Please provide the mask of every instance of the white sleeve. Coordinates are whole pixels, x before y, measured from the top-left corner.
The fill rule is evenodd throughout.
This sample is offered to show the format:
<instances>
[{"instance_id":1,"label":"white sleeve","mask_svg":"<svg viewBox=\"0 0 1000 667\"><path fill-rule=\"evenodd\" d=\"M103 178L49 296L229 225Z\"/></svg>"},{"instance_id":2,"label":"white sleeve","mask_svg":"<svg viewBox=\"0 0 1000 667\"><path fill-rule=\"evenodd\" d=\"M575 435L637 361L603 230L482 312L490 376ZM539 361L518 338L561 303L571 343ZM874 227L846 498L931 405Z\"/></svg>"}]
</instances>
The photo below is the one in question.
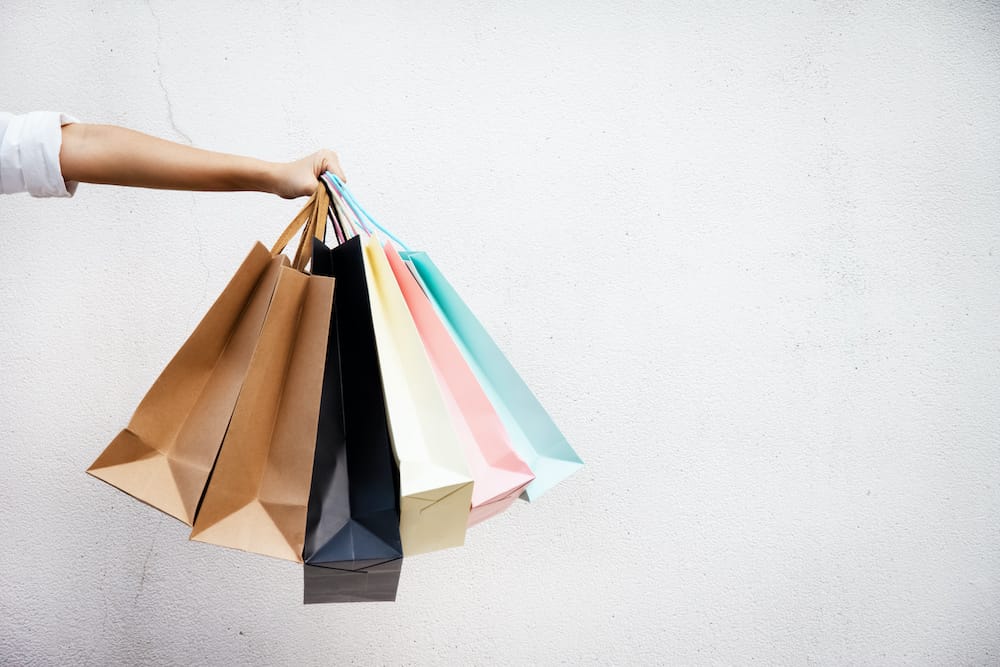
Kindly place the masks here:
<instances>
[{"instance_id":1,"label":"white sleeve","mask_svg":"<svg viewBox=\"0 0 1000 667\"><path fill-rule=\"evenodd\" d=\"M75 193L78 183L63 181L59 158L62 140L61 126L80 121L70 116L56 112L37 111L21 115L0 112L0 194L27 192L36 197L70 197Z\"/></svg>"}]
</instances>

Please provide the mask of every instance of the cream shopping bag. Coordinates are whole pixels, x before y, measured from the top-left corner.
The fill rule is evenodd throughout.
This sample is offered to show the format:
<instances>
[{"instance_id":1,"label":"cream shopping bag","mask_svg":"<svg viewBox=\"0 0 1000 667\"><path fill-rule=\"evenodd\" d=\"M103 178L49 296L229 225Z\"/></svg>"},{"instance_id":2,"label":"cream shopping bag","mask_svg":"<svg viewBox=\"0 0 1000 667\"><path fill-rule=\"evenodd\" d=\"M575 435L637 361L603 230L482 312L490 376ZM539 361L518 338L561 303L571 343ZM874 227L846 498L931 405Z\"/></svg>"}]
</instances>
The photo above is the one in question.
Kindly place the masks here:
<instances>
[{"instance_id":1,"label":"cream shopping bag","mask_svg":"<svg viewBox=\"0 0 1000 667\"><path fill-rule=\"evenodd\" d=\"M420 337L378 238L372 235L364 245L364 261L392 444L400 470L400 535L405 556L463 545L469 515L473 486L462 448L451 422L447 407Z\"/></svg>"}]
</instances>

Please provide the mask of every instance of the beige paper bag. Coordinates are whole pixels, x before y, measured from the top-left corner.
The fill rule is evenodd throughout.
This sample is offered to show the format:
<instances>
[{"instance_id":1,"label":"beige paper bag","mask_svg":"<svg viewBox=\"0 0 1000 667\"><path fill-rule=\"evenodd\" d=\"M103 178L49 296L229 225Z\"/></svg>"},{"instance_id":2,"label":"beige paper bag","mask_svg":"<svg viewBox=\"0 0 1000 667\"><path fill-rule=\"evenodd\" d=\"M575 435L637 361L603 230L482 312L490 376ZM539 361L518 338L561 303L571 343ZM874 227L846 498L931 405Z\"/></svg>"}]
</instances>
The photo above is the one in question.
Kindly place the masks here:
<instances>
[{"instance_id":1,"label":"beige paper bag","mask_svg":"<svg viewBox=\"0 0 1000 667\"><path fill-rule=\"evenodd\" d=\"M462 449L423 344L383 249L376 236L371 236L364 245L364 259L391 437L400 472L400 534L405 556L463 545L469 515L473 486Z\"/></svg>"}]
</instances>

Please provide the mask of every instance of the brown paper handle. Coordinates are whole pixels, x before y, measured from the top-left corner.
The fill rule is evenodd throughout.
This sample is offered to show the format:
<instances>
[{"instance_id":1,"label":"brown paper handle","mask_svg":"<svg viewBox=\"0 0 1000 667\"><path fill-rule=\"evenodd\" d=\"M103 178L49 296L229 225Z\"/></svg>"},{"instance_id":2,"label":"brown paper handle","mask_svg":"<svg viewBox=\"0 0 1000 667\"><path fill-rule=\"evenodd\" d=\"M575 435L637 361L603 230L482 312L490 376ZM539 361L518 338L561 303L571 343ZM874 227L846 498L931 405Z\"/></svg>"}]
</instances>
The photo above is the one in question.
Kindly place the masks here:
<instances>
[{"instance_id":1,"label":"brown paper handle","mask_svg":"<svg viewBox=\"0 0 1000 667\"><path fill-rule=\"evenodd\" d=\"M326 225L327 216L331 215L331 212L329 204L329 196L327 192L327 213L323 217L323 225L317 224L315 230L315 237L322 242L325 243ZM321 183L320 187L326 192L326 187L321 178ZM334 217L334 225L336 223Z\"/></svg>"},{"instance_id":2,"label":"brown paper handle","mask_svg":"<svg viewBox=\"0 0 1000 667\"><path fill-rule=\"evenodd\" d=\"M312 256L313 245L312 240L313 236L319 237L321 232L325 230L329 201L329 195L321 182L312 196L313 206L311 213L300 237L293 264L298 271L304 271Z\"/></svg>"},{"instance_id":3,"label":"brown paper handle","mask_svg":"<svg viewBox=\"0 0 1000 667\"><path fill-rule=\"evenodd\" d=\"M317 194L315 191L305 205L281 234L271 249L271 254L276 255L282 252L295 235L309 220L314 209Z\"/></svg>"},{"instance_id":4,"label":"brown paper handle","mask_svg":"<svg viewBox=\"0 0 1000 667\"><path fill-rule=\"evenodd\" d=\"M324 186L319 183L317 188L300 211L281 234L271 249L271 253L275 256L284 251L288 244L297 232L301 231L293 261L293 265L298 271L303 271L311 258L312 252L312 246L311 239L314 234L319 238L320 230L325 230L326 218L326 212L329 207L329 196Z\"/></svg>"}]
</instances>

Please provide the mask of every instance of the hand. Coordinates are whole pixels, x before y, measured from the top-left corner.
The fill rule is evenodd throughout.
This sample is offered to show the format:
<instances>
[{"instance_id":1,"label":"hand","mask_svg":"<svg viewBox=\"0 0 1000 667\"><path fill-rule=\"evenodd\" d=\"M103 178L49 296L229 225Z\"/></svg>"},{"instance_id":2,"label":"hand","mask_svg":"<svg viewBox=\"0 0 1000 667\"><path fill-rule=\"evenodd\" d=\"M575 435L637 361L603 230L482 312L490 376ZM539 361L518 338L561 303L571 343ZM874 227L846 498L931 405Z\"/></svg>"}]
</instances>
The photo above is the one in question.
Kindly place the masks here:
<instances>
[{"instance_id":1,"label":"hand","mask_svg":"<svg viewBox=\"0 0 1000 667\"><path fill-rule=\"evenodd\" d=\"M331 150L324 149L296 161L277 165L275 172L275 178L272 192L287 199L310 195L316 190L318 177L326 171L334 172L342 181L346 182L337 154Z\"/></svg>"}]
</instances>

